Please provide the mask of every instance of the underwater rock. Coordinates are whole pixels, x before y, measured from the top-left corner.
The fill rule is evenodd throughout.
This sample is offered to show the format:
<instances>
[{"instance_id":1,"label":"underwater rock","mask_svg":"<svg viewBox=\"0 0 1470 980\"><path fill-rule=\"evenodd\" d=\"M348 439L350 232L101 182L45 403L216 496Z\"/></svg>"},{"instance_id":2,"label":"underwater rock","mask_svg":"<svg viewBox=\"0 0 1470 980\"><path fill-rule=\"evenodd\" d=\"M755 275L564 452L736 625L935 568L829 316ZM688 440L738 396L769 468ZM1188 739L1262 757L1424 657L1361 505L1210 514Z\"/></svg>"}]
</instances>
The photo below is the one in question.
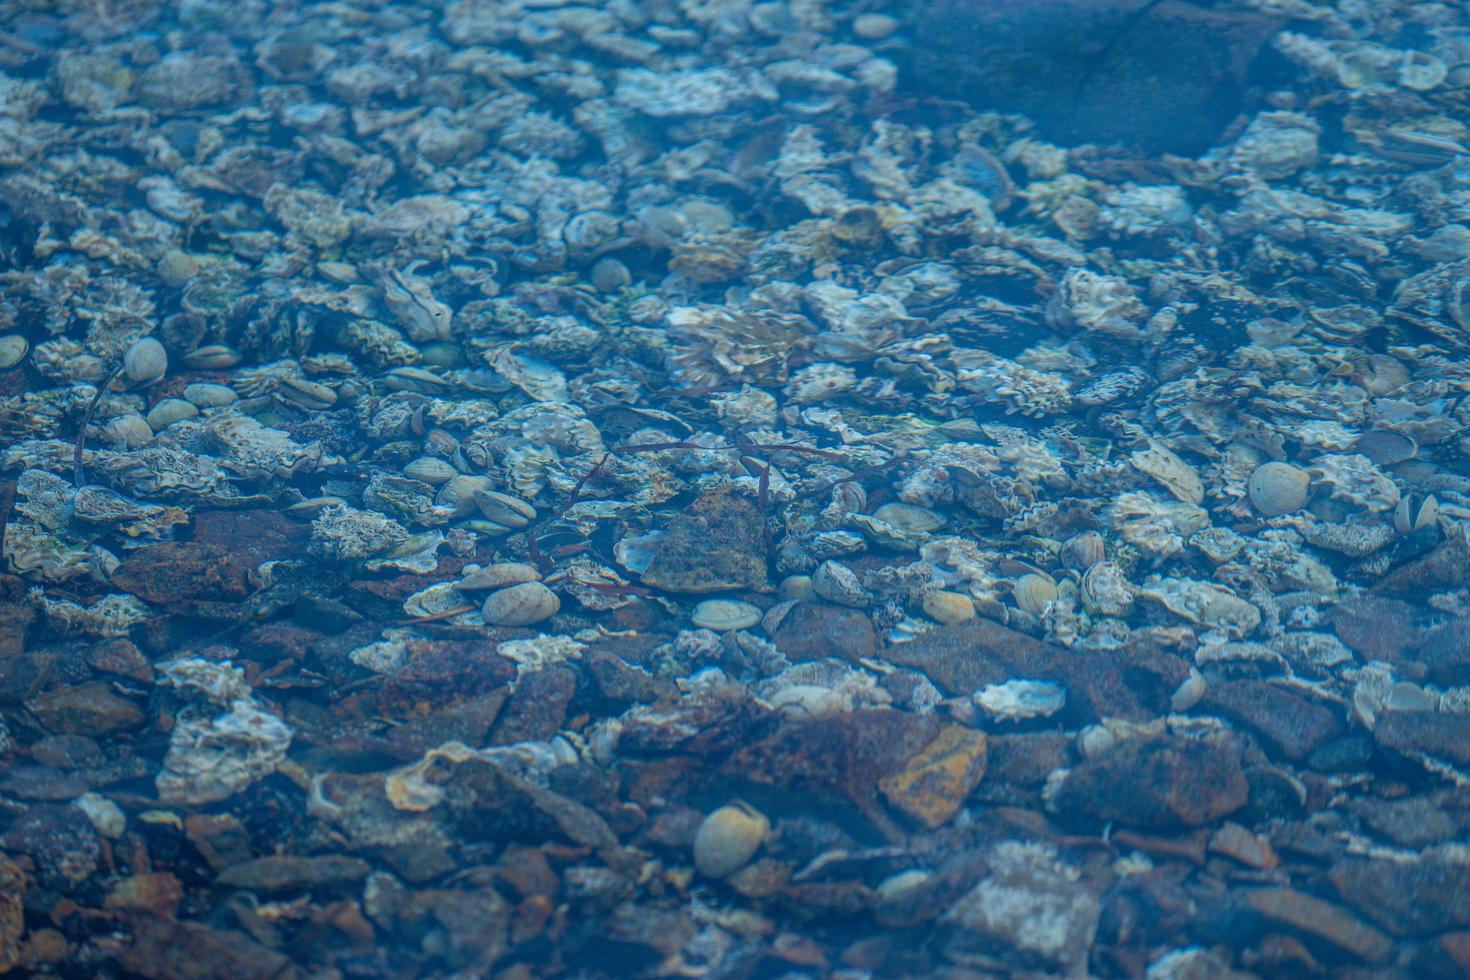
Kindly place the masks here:
<instances>
[{"instance_id":1,"label":"underwater rock","mask_svg":"<svg viewBox=\"0 0 1470 980\"><path fill-rule=\"evenodd\" d=\"M1053 811L1069 814L1084 813L1100 820L1153 829L1200 826L1236 811L1247 803L1248 785L1241 764L1240 746L1233 740L1204 740L1191 738L1167 737L1130 739L1097 756L1087 759L1068 772L1049 801Z\"/></svg>"}]
</instances>

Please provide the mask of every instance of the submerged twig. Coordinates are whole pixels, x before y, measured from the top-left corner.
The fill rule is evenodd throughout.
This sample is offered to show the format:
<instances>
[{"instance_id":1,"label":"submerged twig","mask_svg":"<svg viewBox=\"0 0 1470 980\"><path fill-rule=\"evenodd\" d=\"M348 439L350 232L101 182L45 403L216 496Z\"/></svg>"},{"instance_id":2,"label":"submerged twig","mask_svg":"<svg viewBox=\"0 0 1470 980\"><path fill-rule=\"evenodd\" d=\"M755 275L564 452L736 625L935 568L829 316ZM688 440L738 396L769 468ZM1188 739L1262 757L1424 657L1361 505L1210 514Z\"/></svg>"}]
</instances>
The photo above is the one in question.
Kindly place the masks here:
<instances>
[{"instance_id":1,"label":"submerged twig","mask_svg":"<svg viewBox=\"0 0 1470 980\"><path fill-rule=\"evenodd\" d=\"M86 484L83 461L86 439L86 431L106 389L123 370L123 363L119 363L98 386L84 413L79 426L73 456L75 486L79 488Z\"/></svg>"}]
</instances>

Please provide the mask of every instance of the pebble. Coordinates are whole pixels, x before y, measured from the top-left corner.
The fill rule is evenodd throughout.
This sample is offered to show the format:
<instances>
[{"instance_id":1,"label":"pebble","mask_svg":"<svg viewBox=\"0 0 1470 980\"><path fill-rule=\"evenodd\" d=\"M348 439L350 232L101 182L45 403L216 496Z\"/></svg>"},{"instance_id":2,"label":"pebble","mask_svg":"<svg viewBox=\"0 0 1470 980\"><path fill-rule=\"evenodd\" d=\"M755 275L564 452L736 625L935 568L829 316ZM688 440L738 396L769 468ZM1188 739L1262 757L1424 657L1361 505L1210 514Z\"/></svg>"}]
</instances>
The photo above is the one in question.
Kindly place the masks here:
<instances>
[{"instance_id":1,"label":"pebble","mask_svg":"<svg viewBox=\"0 0 1470 980\"><path fill-rule=\"evenodd\" d=\"M525 582L492 592L485 600L482 607L482 614L487 624L498 626L526 626L539 623L555 615L560 610L560 601L556 594L539 582Z\"/></svg>"},{"instance_id":2,"label":"pebble","mask_svg":"<svg viewBox=\"0 0 1470 980\"><path fill-rule=\"evenodd\" d=\"M940 590L925 593L922 605L924 613L933 619L943 624L956 623L976 617L976 611L973 603L969 596L958 593Z\"/></svg>"},{"instance_id":3,"label":"pebble","mask_svg":"<svg viewBox=\"0 0 1470 980\"><path fill-rule=\"evenodd\" d=\"M762 612L759 608L748 603L729 600L705 600L695 606L691 618L694 625L701 628L724 632L751 628L761 622Z\"/></svg>"},{"instance_id":4,"label":"pebble","mask_svg":"<svg viewBox=\"0 0 1470 980\"><path fill-rule=\"evenodd\" d=\"M882 14L861 14L853 20L853 31L856 36L865 40L880 40L890 36L900 27L897 18Z\"/></svg>"}]
</instances>

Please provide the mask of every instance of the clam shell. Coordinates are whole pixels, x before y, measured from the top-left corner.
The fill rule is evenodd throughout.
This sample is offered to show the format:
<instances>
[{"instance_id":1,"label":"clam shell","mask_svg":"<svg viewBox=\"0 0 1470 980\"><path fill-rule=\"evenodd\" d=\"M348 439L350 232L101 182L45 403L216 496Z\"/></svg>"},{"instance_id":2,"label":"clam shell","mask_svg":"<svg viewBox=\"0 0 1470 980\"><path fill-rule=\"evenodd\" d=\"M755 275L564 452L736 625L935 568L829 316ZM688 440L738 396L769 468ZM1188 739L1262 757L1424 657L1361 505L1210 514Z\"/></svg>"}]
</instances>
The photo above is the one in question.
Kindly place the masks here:
<instances>
[{"instance_id":1,"label":"clam shell","mask_svg":"<svg viewBox=\"0 0 1470 980\"><path fill-rule=\"evenodd\" d=\"M231 367L240 363L243 357L239 352L225 345L205 345L183 355L182 359L185 365L191 368L201 370L217 370Z\"/></svg>"},{"instance_id":2,"label":"clam shell","mask_svg":"<svg viewBox=\"0 0 1470 980\"><path fill-rule=\"evenodd\" d=\"M487 624L498 626L526 626L541 622L556 614L560 608L560 601L554 592L538 582L525 582L490 593L482 607L482 615Z\"/></svg>"},{"instance_id":3,"label":"clam shell","mask_svg":"<svg viewBox=\"0 0 1470 980\"><path fill-rule=\"evenodd\" d=\"M459 589L469 591L492 589L500 589L519 584L538 581L540 577L538 570L528 563L505 562L492 564L466 572L457 585Z\"/></svg>"},{"instance_id":4,"label":"clam shell","mask_svg":"<svg viewBox=\"0 0 1470 980\"><path fill-rule=\"evenodd\" d=\"M973 618L977 615L974 604L968 595L954 592L936 590L925 594L922 604L924 613L941 624L952 624Z\"/></svg>"},{"instance_id":5,"label":"clam shell","mask_svg":"<svg viewBox=\"0 0 1470 980\"><path fill-rule=\"evenodd\" d=\"M936 530L946 524L946 519L943 515L923 507L899 502L893 502L880 505L872 515L904 531L919 532L928 532Z\"/></svg>"},{"instance_id":6,"label":"clam shell","mask_svg":"<svg viewBox=\"0 0 1470 980\"><path fill-rule=\"evenodd\" d=\"M123 363L123 372L128 381L135 386L149 385L161 379L167 371L168 359L166 351L159 341L150 337L144 337L133 343L124 354Z\"/></svg>"},{"instance_id":7,"label":"clam shell","mask_svg":"<svg viewBox=\"0 0 1470 980\"><path fill-rule=\"evenodd\" d=\"M1077 570L1084 571L1106 557L1106 546L1104 537L1097 531L1089 530L1080 533L1067 540L1062 547L1060 557L1065 566Z\"/></svg>"},{"instance_id":8,"label":"clam shell","mask_svg":"<svg viewBox=\"0 0 1470 980\"><path fill-rule=\"evenodd\" d=\"M0 336L0 369L7 369L15 366L25 357L29 350L29 345L25 337L15 334Z\"/></svg>"},{"instance_id":9,"label":"clam shell","mask_svg":"<svg viewBox=\"0 0 1470 980\"><path fill-rule=\"evenodd\" d=\"M1306 471L1287 463L1273 461L1261 465L1252 474L1248 483L1248 492L1252 504L1258 512L1265 516L1277 516L1299 510L1306 502L1310 489L1311 477Z\"/></svg>"},{"instance_id":10,"label":"clam shell","mask_svg":"<svg viewBox=\"0 0 1470 980\"><path fill-rule=\"evenodd\" d=\"M505 527L515 529L526 527L536 518L537 512L533 506L520 498L496 491L484 489L473 492L474 502L484 517Z\"/></svg>"},{"instance_id":11,"label":"clam shell","mask_svg":"<svg viewBox=\"0 0 1470 980\"><path fill-rule=\"evenodd\" d=\"M754 605L740 601L715 599L702 601L695 606L692 616L692 622L697 627L723 632L750 628L760 622L763 612Z\"/></svg>"},{"instance_id":12,"label":"clam shell","mask_svg":"<svg viewBox=\"0 0 1470 980\"><path fill-rule=\"evenodd\" d=\"M738 801L718 808L708 815L700 825L693 844L693 855L696 868L701 875L712 878L724 878L745 866L764 842L770 828L769 819L747 804Z\"/></svg>"},{"instance_id":13,"label":"clam shell","mask_svg":"<svg viewBox=\"0 0 1470 980\"><path fill-rule=\"evenodd\" d=\"M169 398L158 402L148 413L146 417L147 423L155 433L176 422L196 417L199 413L197 408L189 402L176 398Z\"/></svg>"},{"instance_id":14,"label":"clam shell","mask_svg":"<svg viewBox=\"0 0 1470 980\"><path fill-rule=\"evenodd\" d=\"M105 430L109 439L128 449L135 449L147 444L155 436L152 428L142 416L133 413L118 416L109 421Z\"/></svg>"},{"instance_id":15,"label":"clam shell","mask_svg":"<svg viewBox=\"0 0 1470 980\"><path fill-rule=\"evenodd\" d=\"M469 516L476 508L474 495L476 491L489 489L490 478L482 476L458 475L449 479L442 484L435 501L437 505L452 510L456 517Z\"/></svg>"},{"instance_id":16,"label":"clam shell","mask_svg":"<svg viewBox=\"0 0 1470 980\"><path fill-rule=\"evenodd\" d=\"M448 461L438 457L421 456L409 462L403 469L404 476L434 485L441 485L461 474Z\"/></svg>"},{"instance_id":17,"label":"clam shell","mask_svg":"<svg viewBox=\"0 0 1470 980\"><path fill-rule=\"evenodd\" d=\"M189 402L199 408L218 407L231 404L238 400L238 396L234 390L225 385L206 383L193 383L186 386L183 391L183 397Z\"/></svg>"},{"instance_id":18,"label":"clam shell","mask_svg":"<svg viewBox=\"0 0 1470 980\"><path fill-rule=\"evenodd\" d=\"M1021 577L1015 584L1014 595L1018 606L1023 610L1035 616L1044 616L1052 609L1058 598L1059 594L1056 583L1048 576L1036 573L1029 573Z\"/></svg>"}]
</instances>

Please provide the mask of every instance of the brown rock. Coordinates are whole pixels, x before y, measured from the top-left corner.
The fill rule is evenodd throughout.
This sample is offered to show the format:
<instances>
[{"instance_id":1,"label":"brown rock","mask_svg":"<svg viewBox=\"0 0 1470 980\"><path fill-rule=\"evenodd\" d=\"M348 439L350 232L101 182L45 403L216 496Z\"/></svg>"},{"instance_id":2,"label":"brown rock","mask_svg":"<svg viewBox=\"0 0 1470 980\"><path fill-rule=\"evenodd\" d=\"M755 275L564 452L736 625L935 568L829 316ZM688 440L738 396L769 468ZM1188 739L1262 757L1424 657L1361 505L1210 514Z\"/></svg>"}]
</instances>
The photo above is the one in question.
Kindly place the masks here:
<instances>
[{"instance_id":1,"label":"brown rock","mask_svg":"<svg viewBox=\"0 0 1470 980\"><path fill-rule=\"evenodd\" d=\"M1430 854L1412 862L1346 857L1336 863L1328 874L1332 884L1346 901L1394 935L1403 936L1431 934L1457 928L1470 928L1470 865Z\"/></svg>"},{"instance_id":2,"label":"brown rock","mask_svg":"<svg viewBox=\"0 0 1470 980\"><path fill-rule=\"evenodd\" d=\"M490 738L491 744L507 744L522 741L551 739L563 726L567 707L576 691L576 673L566 666L554 666L527 674L518 681L514 692L496 723Z\"/></svg>"},{"instance_id":3,"label":"brown rock","mask_svg":"<svg viewBox=\"0 0 1470 980\"><path fill-rule=\"evenodd\" d=\"M988 685L1001 683L1013 677L1044 678L1059 649L989 620L979 618L927 631L911 641L891 646L884 655L892 663L921 670L938 686L948 694L965 697Z\"/></svg>"},{"instance_id":4,"label":"brown rock","mask_svg":"<svg viewBox=\"0 0 1470 980\"><path fill-rule=\"evenodd\" d=\"M945 725L930 744L908 761L901 770L880 780L879 787L889 803L930 829L937 828L952 818L984 775L986 764L986 735L960 725Z\"/></svg>"},{"instance_id":5,"label":"brown rock","mask_svg":"<svg viewBox=\"0 0 1470 980\"><path fill-rule=\"evenodd\" d=\"M1345 644L1366 659L1402 663L1419 643L1422 634L1418 624L1419 616L1416 609L1403 601L1378 595L1364 594L1342 603L1332 611L1332 625L1339 639Z\"/></svg>"},{"instance_id":6,"label":"brown rock","mask_svg":"<svg viewBox=\"0 0 1470 980\"><path fill-rule=\"evenodd\" d=\"M114 693L109 685L103 682L93 682L81 685L58 688L32 699L27 705L45 727L54 732L89 735L98 735L134 727L142 723L146 717L134 703Z\"/></svg>"},{"instance_id":7,"label":"brown rock","mask_svg":"<svg viewBox=\"0 0 1470 980\"><path fill-rule=\"evenodd\" d=\"M1200 704L1201 709L1220 713L1254 732L1271 746L1292 760L1300 760L1320 745L1342 733L1344 726L1334 711L1275 685L1255 680L1238 680L1210 686Z\"/></svg>"},{"instance_id":8,"label":"brown rock","mask_svg":"<svg viewBox=\"0 0 1470 980\"><path fill-rule=\"evenodd\" d=\"M1370 963L1381 963L1393 952L1393 943L1381 932L1337 906L1290 888L1269 888L1250 891L1245 900L1247 907L1275 925L1285 927L1325 944L1335 951L1349 954Z\"/></svg>"},{"instance_id":9,"label":"brown rock","mask_svg":"<svg viewBox=\"0 0 1470 980\"><path fill-rule=\"evenodd\" d=\"M24 649L26 632L35 617L35 610L31 607L20 603L0 602L0 662L7 662L20 656Z\"/></svg>"},{"instance_id":10,"label":"brown rock","mask_svg":"<svg viewBox=\"0 0 1470 980\"><path fill-rule=\"evenodd\" d=\"M1372 590L1375 594L1414 597L1463 587L1470 583L1470 527L1462 526L1447 533L1444 542L1431 553L1392 571L1375 585Z\"/></svg>"},{"instance_id":11,"label":"brown rock","mask_svg":"<svg viewBox=\"0 0 1470 980\"><path fill-rule=\"evenodd\" d=\"M773 630L772 641L792 661L804 661L836 656L854 660L873 657L877 651L877 636L871 619L860 610L814 601L804 601L793 604Z\"/></svg>"},{"instance_id":12,"label":"brown rock","mask_svg":"<svg viewBox=\"0 0 1470 980\"><path fill-rule=\"evenodd\" d=\"M1372 733L1379 745L1403 752L1421 751L1462 766L1470 766L1470 722L1466 715L1454 712L1404 711L1390 711L1381 713Z\"/></svg>"},{"instance_id":13,"label":"brown rock","mask_svg":"<svg viewBox=\"0 0 1470 980\"><path fill-rule=\"evenodd\" d=\"M1204 824L1236 811L1247 802L1249 787L1240 762L1240 749L1235 740L1205 740L1175 737L1131 739L1096 757L1085 760L1067 774L1054 800L1060 813L1083 813L1105 821L1113 821L1126 825L1160 829Z\"/></svg>"},{"instance_id":14,"label":"brown rock","mask_svg":"<svg viewBox=\"0 0 1470 980\"><path fill-rule=\"evenodd\" d=\"M104 908L116 910L143 911L160 918L168 918L173 915L183 897L183 887L181 881L172 874L165 872L131 875L117 881L109 891L104 902Z\"/></svg>"},{"instance_id":15,"label":"brown rock","mask_svg":"<svg viewBox=\"0 0 1470 980\"><path fill-rule=\"evenodd\" d=\"M140 922L130 941L122 946L119 962L127 970L142 976L180 980L295 980L301 975L287 956L252 940L242 932L221 930L193 922L174 923L156 919L146 919Z\"/></svg>"},{"instance_id":16,"label":"brown rock","mask_svg":"<svg viewBox=\"0 0 1470 980\"><path fill-rule=\"evenodd\" d=\"M1416 657L1427 669L1428 679L1437 684L1448 687L1470 685L1470 618L1458 618L1433 629L1424 636L1422 644L1418 648Z\"/></svg>"},{"instance_id":17,"label":"brown rock","mask_svg":"<svg viewBox=\"0 0 1470 980\"><path fill-rule=\"evenodd\" d=\"M25 928L22 898L29 884L29 878L21 866L0 854L0 974L6 973L17 965L21 958L21 939Z\"/></svg>"},{"instance_id":18,"label":"brown rock","mask_svg":"<svg viewBox=\"0 0 1470 980\"><path fill-rule=\"evenodd\" d=\"M88 647L86 654L88 665L98 671L116 674L149 683L153 681L153 670L151 664L134 643L126 639L114 639L103 641Z\"/></svg>"},{"instance_id":19,"label":"brown rock","mask_svg":"<svg viewBox=\"0 0 1470 980\"><path fill-rule=\"evenodd\" d=\"M755 502L732 488L726 487L704 493L671 522L656 553L641 578L645 586L677 593L700 593L745 589L764 589L768 586L764 519Z\"/></svg>"},{"instance_id":20,"label":"brown rock","mask_svg":"<svg viewBox=\"0 0 1470 980\"><path fill-rule=\"evenodd\" d=\"M284 855L274 855L244 862L225 869L217 876L216 883L223 886L265 892L278 892L350 885L366 877L372 869L366 861L341 855L311 857Z\"/></svg>"},{"instance_id":21,"label":"brown rock","mask_svg":"<svg viewBox=\"0 0 1470 980\"><path fill-rule=\"evenodd\" d=\"M1209 851L1223 854L1251 867L1269 871L1275 869L1280 863L1279 857L1266 839L1251 832L1239 824L1227 820L1211 837L1208 844Z\"/></svg>"}]
</instances>

